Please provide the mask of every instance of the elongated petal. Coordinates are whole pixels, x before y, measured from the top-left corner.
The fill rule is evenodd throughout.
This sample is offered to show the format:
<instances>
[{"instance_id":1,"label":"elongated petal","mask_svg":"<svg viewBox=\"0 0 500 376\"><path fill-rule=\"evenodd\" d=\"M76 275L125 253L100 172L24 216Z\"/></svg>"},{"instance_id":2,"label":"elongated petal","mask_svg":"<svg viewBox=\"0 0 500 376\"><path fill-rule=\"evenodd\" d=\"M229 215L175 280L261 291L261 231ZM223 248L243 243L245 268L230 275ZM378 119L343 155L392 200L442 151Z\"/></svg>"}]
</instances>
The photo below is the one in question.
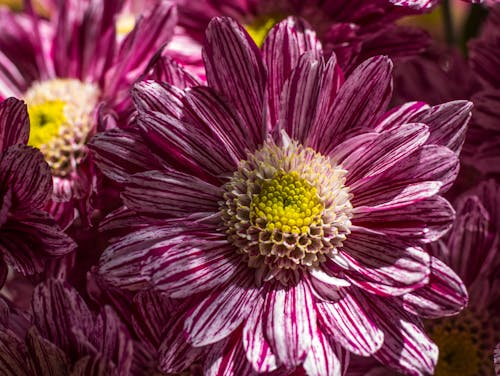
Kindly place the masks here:
<instances>
[{"instance_id":1,"label":"elongated petal","mask_svg":"<svg viewBox=\"0 0 500 376\"><path fill-rule=\"evenodd\" d=\"M263 64L260 51L245 30L235 21L229 18L215 18L209 24L206 31L206 42L203 56L209 85L228 98L242 116L253 144L257 145L261 144L264 134L264 103L266 79L266 70Z\"/></svg>"},{"instance_id":2,"label":"elongated petal","mask_svg":"<svg viewBox=\"0 0 500 376\"><path fill-rule=\"evenodd\" d=\"M74 364L71 376L91 376L112 375L116 370L114 366L108 361L104 358L100 356L89 356L84 357L80 359Z\"/></svg>"},{"instance_id":3,"label":"elongated petal","mask_svg":"<svg viewBox=\"0 0 500 376\"><path fill-rule=\"evenodd\" d=\"M30 355L29 360L31 372L35 375L43 375L54 376L65 375L69 373L70 363L66 355L62 350L52 343L41 337L34 326L28 332L26 342L28 351Z\"/></svg>"},{"instance_id":4,"label":"elongated petal","mask_svg":"<svg viewBox=\"0 0 500 376\"><path fill-rule=\"evenodd\" d=\"M45 161L42 154L37 150L27 146L20 145L18 146L9 148L1 157L0 162L0 182L7 185L12 189L13 197L12 203L14 208L18 210L25 210L42 209L50 195L52 190L52 178L49 166Z\"/></svg>"},{"instance_id":5,"label":"elongated petal","mask_svg":"<svg viewBox=\"0 0 500 376\"><path fill-rule=\"evenodd\" d=\"M161 82L166 82L181 89L197 86L201 84L198 79L185 70L185 69L172 58L168 56L162 56L161 54L157 53L152 59L146 71L151 71L148 75L153 80Z\"/></svg>"},{"instance_id":6,"label":"elongated petal","mask_svg":"<svg viewBox=\"0 0 500 376\"><path fill-rule=\"evenodd\" d=\"M254 285L254 279L252 274L244 267L241 271L237 272L235 276L222 286L212 292L198 304L195 307L193 311L186 317L185 328L189 342L194 346L201 346L214 343L230 335L248 316L252 308L251 304L255 299L259 291Z\"/></svg>"},{"instance_id":7,"label":"elongated petal","mask_svg":"<svg viewBox=\"0 0 500 376\"><path fill-rule=\"evenodd\" d=\"M387 295L401 295L424 285L428 281L430 257L423 249L411 243L368 231L360 228L355 228L346 241L340 255L349 266L345 273L351 282L376 294Z\"/></svg>"},{"instance_id":8,"label":"elongated petal","mask_svg":"<svg viewBox=\"0 0 500 376\"><path fill-rule=\"evenodd\" d=\"M289 17L284 20L273 27L269 32L265 40L262 48L264 61L269 73L269 79L267 89L267 94L269 102L269 113L271 126L277 123L281 105L280 102L284 85L289 77L291 72L297 64L301 55L307 51L311 51L313 57L319 58L321 54L321 45L314 31L301 19L293 17Z\"/></svg>"},{"instance_id":9,"label":"elongated petal","mask_svg":"<svg viewBox=\"0 0 500 376\"><path fill-rule=\"evenodd\" d=\"M368 60L363 63L349 76L340 89L329 111L316 118L315 129L324 131L324 135L314 148L323 154L328 154L339 143L345 139L346 135L362 127L375 126L374 121L380 117L387 105L391 95L391 78L392 64L388 58L379 56Z\"/></svg>"},{"instance_id":10,"label":"elongated petal","mask_svg":"<svg viewBox=\"0 0 500 376\"><path fill-rule=\"evenodd\" d=\"M284 287L277 283L266 290L264 319L266 327L266 337L270 342L273 352L284 365L288 368L292 368L301 363L306 357L312 346L312 339L315 333L317 324L315 307L312 295L308 285L304 281L300 281L297 285Z\"/></svg>"},{"instance_id":11,"label":"elongated petal","mask_svg":"<svg viewBox=\"0 0 500 376\"><path fill-rule=\"evenodd\" d=\"M242 335L243 339L243 346L246 352L246 356L255 371L259 373L269 372L273 371L278 367L279 363L272 351L269 343L265 336L265 330L263 318L264 308L264 298L258 295L257 300L253 305L253 308L244 326Z\"/></svg>"},{"instance_id":12,"label":"elongated petal","mask_svg":"<svg viewBox=\"0 0 500 376\"><path fill-rule=\"evenodd\" d=\"M379 120L376 130L380 132L399 128L403 124L410 123L413 116L417 113L421 111L426 110L430 108L426 103L422 102L408 102L394 108L384 114Z\"/></svg>"},{"instance_id":13,"label":"elongated petal","mask_svg":"<svg viewBox=\"0 0 500 376\"><path fill-rule=\"evenodd\" d=\"M6 151L8 147L17 144L25 144L28 142L29 132L29 120L26 105L20 100L13 98L8 98L1 102L0 103L0 152Z\"/></svg>"},{"instance_id":14,"label":"elongated petal","mask_svg":"<svg viewBox=\"0 0 500 376\"><path fill-rule=\"evenodd\" d=\"M367 356L372 354L381 347L384 339L382 331L378 327L365 309L366 301L361 295L357 293L355 288L344 288L339 291L341 297L338 301L332 302L317 302L318 315L320 322L320 329L329 337L331 337L349 351L358 355Z\"/></svg>"},{"instance_id":15,"label":"elongated petal","mask_svg":"<svg viewBox=\"0 0 500 376\"><path fill-rule=\"evenodd\" d=\"M135 84L131 92L133 100L139 112L156 111L180 119L182 116L183 105L182 104L182 99L184 96L184 91L166 82L143 81Z\"/></svg>"},{"instance_id":16,"label":"elongated petal","mask_svg":"<svg viewBox=\"0 0 500 376\"><path fill-rule=\"evenodd\" d=\"M10 331L6 331L0 330L0 369L4 372L6 376L30 376L28 366L26 362L28 357L27 350L23 342Z\"/></svg>"},{"instance_id":17,"label":"elongated petal","mask_svg":"<svg viewBox=\"0 0 500 376\"><path fill-rule=\"evenodd\" d=\"M449 267L437 258L432 257L431 262L431 271L429 283L423 287L403 296L404 308L415 315L427 318L437 318L456 314L467 305L468 297L467 291L465 286L458 275Z\"/></svg>"},{"instance_id":18,"label":"elongated petal","mask_svg":"<svg viewBox=\"0 0 500 376\"><path fill-rule=\"evenodd\" d=\"M343 369L347 367L347 364L342 364L342 363L348 355L344 355L341 353L348 353L340 347L339 344L331 340L329 336L324 335L319 329L313 337L312 346L303 364L303 367L308 375L313 376L343 376Z\"/></svg>"}]
</instances>

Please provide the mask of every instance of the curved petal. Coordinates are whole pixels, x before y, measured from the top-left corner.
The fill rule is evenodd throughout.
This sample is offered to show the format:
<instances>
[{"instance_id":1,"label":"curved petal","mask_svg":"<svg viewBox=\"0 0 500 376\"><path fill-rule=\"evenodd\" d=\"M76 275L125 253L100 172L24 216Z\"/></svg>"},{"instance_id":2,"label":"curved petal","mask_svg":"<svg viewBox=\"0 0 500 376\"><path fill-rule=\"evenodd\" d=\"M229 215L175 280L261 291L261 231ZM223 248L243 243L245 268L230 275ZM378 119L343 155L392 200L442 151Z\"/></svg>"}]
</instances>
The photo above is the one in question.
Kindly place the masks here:
<instances>
[{"instance_id":1,"label":"curved petal","mask_svg":"<svg viewBox=\"0 0 500 376\"><path fill-rule=\"evenodd\" d=\"M254 145L260 145L264 139L264 113L264 103L267 73L263 63L260 51L246 31L235 21L229 18L214 18L209 24L206 31L206 41L203 54L208 84L231 101L241 115L248 130L248 136Z\"/></svg>"},{"instance_id":2,"label":"curved petal","mask_svg":"<svg viewBox=\"0 0 500 376\"><path fill-rule=\"evenodd\" d=\"M69 374L70 364L69 360L63 350L41 336L34 326L28 332L26 340L28 353L30 354L29 359L30 369L33 375L65 375Z\"/></svg>"},{"instance_id":3,"label":"curved petal","mask_svg":"<svg viewBox=\"0 0 500 376\"><path fill-rule=\"evenodd\" d=\"M400 295L414 290L427 283L430 271L430 256L421 248L410 243L360 228L354 228L352 232L348 237L338 255L347 265L346 276L349 281L373 293L383 295Z\"/></svg>"},{"instance_id":4,"label":"curved petal","mask_svg":"<svg viewBox=\"0 0 500 376\"><path fill-rule=\"evenodd\" d=\"M193 311L187 315L184 327L187 334L187 340L194 346L201 346L215 343L227 337L238 328L241 324L248 316L252 308L251 304L259 293L259 290L255 286L253 273L245 266L223 285L213 291L199 303L194 307Z\"/></svg>"},{"instance_id":5,"label":"curved petal","mask_svg":"<svg viewBox=\"0 0 500 376\"><path fill-rule=\"evenodd\" d=\"M328 336L331 337L349 351L362 356L369 356L379 349L382 345L384 339L383 334L364 307L367 301L358 293L356 288L345 288L339 290L340 300L329 302L323 301L317 303L317 307L321 330Z\"/></svg>"},{"instance_id":6,"label":"curved petal","mask_svg":"<svg viewBox=\"0 0 500 376\"><path fill-rule=\"evenodd\" d=\"M29 119L26 104L22 101L15 98L8 98L1 102L0 103L0 153L5 151L9 147L16 144L27 144L29 136Z\"/></svg>"},{"instance_id":7,"label":"curved petal","mask_svg":"<svg viewBox=\"0 0 500 376\"><path fill-rule=\"evenodd\" d=\"M449 267L437 258L432 257L431 262L431 271L429 283L423 287L403 296L404 308L415 315L427 318L439 318L456 314L467 305L468 299L467 289L458 275Z\"/></svg>"},{"instance_id":8,"label":"curved petal","mask_svg":"<svg viewBox=\"0 0 500 376\"><path fill-rule=\"evenodd\" d=\"M273 285L270 285L266 293L264 319L266 327L265 329L266 337L271 345L273 352L284 365L288 368L292 368L300 364L306 357L312 346L312 339L316 331L317 321L314 301L309 287L304 281L300 281L296 285L284 287L277 282Z\"/></svg>"},{"instance_id":9,"label":"curved petal","mask_svg":"<svg viewBox=\"0 0 500 376\"><path fill-rule=\"evenodd\" d=\"M340 347L338 343L331 341L329 337L324 335L319 329L313 337L312 346L303 364L303 367L308 376L343 376L343 371L348 365L349 353Z\"/></svg>"}]
</instances>

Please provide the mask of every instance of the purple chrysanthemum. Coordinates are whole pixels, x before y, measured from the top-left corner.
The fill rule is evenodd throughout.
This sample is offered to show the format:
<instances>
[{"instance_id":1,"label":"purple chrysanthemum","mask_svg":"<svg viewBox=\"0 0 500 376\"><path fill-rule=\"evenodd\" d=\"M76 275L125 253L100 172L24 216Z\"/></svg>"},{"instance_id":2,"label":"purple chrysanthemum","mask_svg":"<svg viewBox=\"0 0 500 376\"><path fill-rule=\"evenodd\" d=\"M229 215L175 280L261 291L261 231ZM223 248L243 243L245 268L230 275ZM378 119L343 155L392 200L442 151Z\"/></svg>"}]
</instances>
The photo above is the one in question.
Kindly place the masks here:
<instances>
[{"instance_id":1,"label":"purple chrysanthemum","mask_svg":"<svg viewBox=\"0 0 500 376\"><path fill-rule=\"evenodd\" d=\"M24 103L13 98L0 102L0 288L5 281L8 264L24 274L34 274L42 271L46 261L65 254L73 250L75 246L72 240L60 230L53 219L43 210L50 196L52 188L52 181L49 167L40 152L26 145L28 139L29 129L28 115Z\"/></svg>"},{"instance_id":2,"label":"purple chrysanthemum","mask_svg":"<svg viewBox=\"0 0 500 376\"><path fill-rule=\"evenodd\" d=\"M172 37L177 14L171 4L160 1L147 17L140 18L131 32L118 43L116 36L116 20L122 1L82 0L59 1L56 14L48 21L36 15L29 6L25 13L15 14L4 9L0 9L0 98L12 96L24 99L28 105L31 126L28 144L40 149L51 167L54 191L48 209L64 228L73 222L77 212L81 215L83 224L87 221L91 210L89 198L95 183L95 169L88 157L86 144L99 129L97 125L98 108L102 118L101 127L124 126L131 109L128 92L132 84L141 76L154 52Z\"/></svg>"},{"instance_id":3,"label":"purple chrysanthemum","mask_svg":"<svg viewBox=\"0 0 500 376\"><path fill-rule=\"evenodd\" d=\"M207 346L207 372L224 371L240 374L269 372L280 367L290 370L302 366L309 375L340 374L348 359L346 351L363 356L373 355L397 370L416 375L433 372L438 350L425 333L416 312L440 315L434 303L463 294L462 285L449 268L439 267L437 280L432 277L434 262L422 245L437 239L449 229L455 213L448 202L439 195L451 186L458 170L458 157L471 107L469 102L459 101L431 107L411 103L386 112L391 95L391 60L381 56L364 61L345 81L334 55L325 63L317 37L299 20L289 18L271 29L261 52L241 25L227 18L217 18L208 25L204 55L208 85L182 90L166 83L148 82L137 84L134 93L141 137L122 135L128 142L108 140L110 150L115 143L123 156L137 156L136 149L154 151L132 163L124 157L106 165L108 175L123 176L123 169L144 165L143 160L154 156L158 169L129 175L121 198L133 217L118 211L116 223L132 224L138 230L112 244L101 257L99 275L114 286L136 291L151 285L171 298L193 298L191 308L183 317L183 328L169 334L169 348L185 348L185 336L193 347ZM426 285L426 299L414 299L410 307L404 298ZM463 299L443 309L442 314L458 311L464 304ZM162 369L171 372L182 371L163 361Z\"/></svg>"}]
</instances>

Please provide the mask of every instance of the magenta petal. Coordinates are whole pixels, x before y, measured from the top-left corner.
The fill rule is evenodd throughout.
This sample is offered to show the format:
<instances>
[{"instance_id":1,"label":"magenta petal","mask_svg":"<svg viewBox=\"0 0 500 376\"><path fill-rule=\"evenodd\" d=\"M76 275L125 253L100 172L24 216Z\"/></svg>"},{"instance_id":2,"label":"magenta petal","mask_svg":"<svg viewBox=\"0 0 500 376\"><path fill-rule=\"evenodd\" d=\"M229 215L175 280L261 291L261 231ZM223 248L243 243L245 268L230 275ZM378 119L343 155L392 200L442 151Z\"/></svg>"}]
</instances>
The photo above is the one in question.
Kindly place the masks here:
<instances>
[{"instance_id":1,"label":"magenta petal","mask_svg":"<svg viewBox=\"0 0 500 376\"><path fill-rule=\"evenodd\" d=\"M344 288L339 291L340 299L334 302L318 302L317 307L321 330L327 335L331 337L352 353L363 356L368 356L372 354L380 348L384 340L383 333L377 326L364 307L367 303L365 298L359 294L355 288Z\"/></svg>"},{"instance_id":2,"label":"magenta petal","mask_svg":"<svg viewBox=\"0 0 500 376\"><path fill-rule=\"evenodd\" d=\"M416 315L427 318L438 318L455 314L465 307L468 301L468 296L466 288L458 275L449 267L437 258L432 257L431 262L431 271L429 283L423 287L403 296L404 308L408 311Z\"/></svg>"},{"instance_id":3,"label":"magenta petal","mask_svg":"<svg viewBox=\"0 0 500 376\"><path fill-rule=\"evenodd\" d=\"M168 56L164 56L157 54L150 63L149 69L151 70L148 76L153 80L162 82L166 82L181 89L197 86L201 84L197 78L193 76L188 72L172 58Z\"/></svg>"},{"instance_id":4,"label":"magenta petal","mask_svg":"<svg viewBox=\"0 0 500 376\"><path fill-rule=\"evenodd\" d=\"M151 278L155 288L173 298L187 297L199 292L210 290L216 288L230 279L234 278L235 273L242 272L239 268L241 257L235 250L234 246L228 243L224 236L204 236L200 234L195 238L187 239L171 246L164 256L159 258L154 268L155 272Z\"/></svg>"},{"instance_id":5,"label":"magenta petal","mask_svg":"<svg viewBox=\"0 0 500 376\"><path fill-rule=\"evenodd\" d=\"M403 124L411 122L410 119L417 113L423 110L427 110L429 107L426 103L422 102L408 102L396 107L395 107L387 112L380 118L376 127L376 130L380 132L399 128Z\"/></svg>"},{"instance_id":6,"label":"magenta petal","mask_svg":"<svg viewBox=\"0 0 500 376\"><path fill-rule=\"evenodd\" d=\"M289 17L284 20L273 27L269 32L265 40L262 48L264 60L269 74L267 93L269 104L269 115L271 125L275 125L278 120L278 116L283 87L289 77L291 72L297 64L301 55L307 51L311 51L312 55L318 59L321 55L321 44L318 39L315 32L301 18Z\"/></svg>"},{"instance_id":7,"label":"magenta petal","mask_svg":"<svg viewBox=\"0 0 500 376\"><path fill-rule=\"evenodd\" d=\"M287 368L292 368L300 364L306 357L311 348L312 343L312 339L316 331L316 314L314 301L309 287L304 281L300 281L297 285L284 287L277 283L269 287L266 293L264 319L266 327L265 329L266 337L271 345L273 352L284 365Z\"/></svg>"},{"instance_id":8,"label":"magenta petal","mask_svg":"<svg viewBox=\"0 0 500 376\"><path fill-rule=\"evenodd\" d=\"M8 149L1 157L0 162L0 182L9 186L13 194L12 204L14 209L21 210L31 211L34 209L42 209L45 205L47 200L52 192L52 178L50 168L39 151L33 148L23 145L19 145Z\"/></svg>"},{"instance_id":9,"label":"magenta petal","mask_svg":"<svg viewBox=\"0 0 500 376\"><path fill-rule=\"evenodd\" d=\"M285 84L281 96L281 104L279 116L279 125L280 129L284 129L291 138L305 144L311 132L317 105L323 71L323 63L310 53L305 53L300 58Z\"/></svg>"},{"instance_id":10,"label":"magenta petal","mask_svg":"<svg viewBox=\"0 0 500 376\"><path fill-rule=\"evenodd\" d=\"M125 205L140 215L165 218L187 217L193 220L214 215L218 212L218 201L223 197L220 189L193 176L174 171L167 173L160 171L147 171L130 177L122 196Z\"/></svg>"},{"instance_id":11,"label":"magenta petal","mask_svg":"<svg viewBox=\"0 0 500 376\"><path fill-rule=\"evenodd\" d=\"M243 118L253 144L257 145L261 144L264 135L263 131L264 123L264 103L266 79L267 74L262 59L260 51L243 27L230 18L214 18L207 27L205 47L203 51L203 56L209 85L229 99L234 105Z\"/></svg>"},{"instance_id":12,"label":"magenta petal","mask_svg":"<svg viewBox=\"0 0 500 376\"><path fill-rule=\"evenodd\" d=\"M319 329L313 337L312 346L303 364L303 367L308 376L341 376L345 373L343 371L348 365L349 353L341 347L338 343L331 341L329 336L325 336Z\"/></svg>"},{"instance_id":13,"label":"magenta petal","mask_svg":"<svg viewBox=\"0 0 500 376\"><path fill-rule=\"evenodd\" d=\"M253 305L253 309L248 318L243 328L243 346L246 352L246 356L252 365L254 370L259 373L272 372L278 367L279 363L272 351L271 346L265 337L263 316L264 310L264 297L258 296L256 301Z\"/></svg>"},{"instance_id":14,"label":"magenta petal","mask_svg":"<svg viewBox=\"0 0 500 376\"><path fill-rule=\"evenodd\" d=\"M379 327L383 330L384 336L384 345L373 356L382 363L400 372L411 375L430 375L434 373L434 369L437 362L438 354L438 348L429 338L425 333L418 318L408 313L394 303L392 304L383 299L370 300L370 310Z\"/></svg>"},{"instance_id":15,"label":"magenta petal","mask_svg":"<svg viewBox=\"0 0 500 376\"><path fill-rule=\"evenodd\" d=\"M8 98L1 102L0 103L0 152L4 152L9 147L16 144L25 144L28 142L29 134L29 120L26 106L24 102L14 98Z\"/></svg>"},{"instance_id":16,"label":"magenta petal","mask_svg":"<svg viewBox=\"0 0 500 376\"><path fill-rule=\"evenodd\" d=\"M387 57L379 56L370 59L360 64L344 83L337 94L336 98L329 110L316 119L315 129L325 132L314 148L323 154L328 154L339 143L345 139L346 135L361 128L375 126L374 121L381 116L385 110L391 96L392 88L391 79L392 63Z\"/></svg>"},{"instance_id":17,"label":"magenta petal","mask_svg":"<svg viewBox=\"0 0 500 376\"><path fill-rule=\"evenodd\" d=\"M349 281L373 293L383 295L400 295L416 289L427 283L430 270L430 256L421 248L412 243L407 242L381 234L371 232L361 228L355 228L344 243L344 246L339 255L348 266L345 274Z\"/></svg>"},{"instance_id":18,"label":"magenta petal","mask_svg":"<svg viewBox=\"0 0 500 376\"><path fill-rule=\"evenodd\" d=\"M248 316L252 307L251 303L254 301L259 291L254 285L254 275L245 267L235 273L234 277L212 292L198 304L194 306L194 310L187 315L184 327L187 333L187 340L194 346L202 346L214 343L229 336Z\"/></svg>"},{"instance_id":19,"label":"magenta petal","mask_svg":"<svg viewBox=\"0 0 500 376\"><path fill-rule=\"evenodd\" d=\"M180 119L182 116L182 110L183 106L181 102L184 95L184 91L170 84L163 82L147 81L143 81L135 84L132 90L132 97L139 112L156 111Z\"/></svg>"}]
</instances>

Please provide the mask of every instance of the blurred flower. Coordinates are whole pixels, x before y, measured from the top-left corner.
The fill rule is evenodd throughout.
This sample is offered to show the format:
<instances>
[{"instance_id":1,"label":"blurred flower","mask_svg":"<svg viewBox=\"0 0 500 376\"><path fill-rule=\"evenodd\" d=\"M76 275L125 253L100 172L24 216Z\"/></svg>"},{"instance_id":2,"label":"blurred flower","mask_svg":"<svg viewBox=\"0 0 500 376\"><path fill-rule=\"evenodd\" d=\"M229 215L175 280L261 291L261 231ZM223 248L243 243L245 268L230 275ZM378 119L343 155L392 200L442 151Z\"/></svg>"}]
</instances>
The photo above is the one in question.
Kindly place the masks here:
<instances>
[{"instance_id":1,"label":"blurred flower","mask_svg":"<svg viewBox=\"0 0 500 376\"><path fill-rule=\"evenodd\" d=\"M141 19L130 34L117 44L115 33L115 18L120 9L119 2L70 0L62 2L55 15L48 21L29 11L16 15L5 10L0 11L0 49L2 58L0 64L0 97L15 96L27 101L31 122L29 144L40 149L51 168L54 188L50 203L49 210L63 227L69 226L75 218L75 213L79 213L82 223L88 223L91 211L90 197L95 181L95 169L88 155L86 144L99 129L97 124L98 108L104 120L100 127L124 126L132 110L128 93L129 88L141 75L157 49L170 39L176 22L175 8L165 3L158 3L149 16Z\"/></svg>"},{"instance_id":2,"label":"blurred flower","mask_svg":"<svg viewBox=\"0 0 500 376\"><path fill-rule=\"evenodd\" d=\"M28 115L24 103L13 98L9 98L0 103L0 260L0 288L4 283L8 271L7 264L24 274L34 274L42 271L47 261L67 253L75 248L73 241L59 229L56 223L43 209L50 196L52 185L50 170L41 153L37 150L25 145L28 139L29 129Z\"/></svg>"},{"instance_id":3,"label":"blurred flower","mask_svg":"<svg viewBox=\"0 0 500 376\"><path fill-rule=\"evenodd\" d=\"M127 209L117 212L114 224L136 232L118 239L102 254L99 276L113 287L133 291L153 286L171 298L192 298L192 304L170 336L169 349L185 348L185 334L193 349L208 345L204 372L228 372L235 374L272 371L281 366L290 371L301 365L308 374L340 374L347 364L349 352L365 356L373 354L386 364L405 372L432 372L438 350L426 335L415 311L439 313L416 299L410 311L402 298L425 285L427 301L442 301L444 285L450 301L465 294L460 281L450 269L434 260L422 249L423 243L436 240L449 229L453 219L453 208L438 195L449 188L457 174L459 151L470 112L470 103L461 101L428 108L414 103L385 112L391 96L391 61L383 56L364 61L345 81L334 55L325 63L317 37L301 20L288 18L272 28L260 52L242 26L227 18L213 19L207 30L204 58L209 87L193 87L183 90L165 83L147 82L137 84L133 94L138 111L138 126L143 140L123 132L130 145L108 138L108 149L121 149L107 165L108 176L116 176L125 187L122 197ZM134 174L133 170L154 157L159 168ZM447 304L444 315L462 309L464 299ZM164 358L161 363L163 371L181 372ZM130 161L139 147L152 153ZM95 148L98 157L105 160L102 148Z\"/></svg>"}]
</instances>

